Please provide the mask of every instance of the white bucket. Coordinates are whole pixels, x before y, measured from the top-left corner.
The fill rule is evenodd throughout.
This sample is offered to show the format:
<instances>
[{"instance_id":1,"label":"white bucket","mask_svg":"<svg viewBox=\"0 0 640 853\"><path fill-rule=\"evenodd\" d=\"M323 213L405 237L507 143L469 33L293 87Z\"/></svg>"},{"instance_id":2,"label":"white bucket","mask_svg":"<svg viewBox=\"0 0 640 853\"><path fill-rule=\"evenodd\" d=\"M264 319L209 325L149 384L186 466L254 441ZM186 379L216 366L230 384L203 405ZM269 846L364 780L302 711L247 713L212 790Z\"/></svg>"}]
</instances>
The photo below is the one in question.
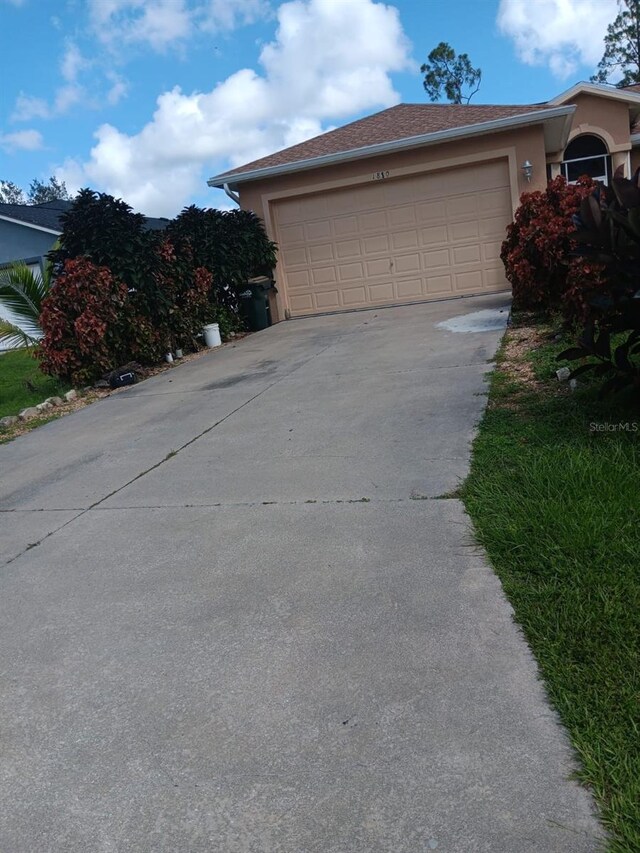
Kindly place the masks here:
<instances>
[{"instance_id":1,"label":"white bucket","mask_svg":"<svg viewBox=\"0 0 640 853\"><path fill-rule=\"evenodd\" d=\"M208 347L215 347L221 345L221 340L219 328L219 324L213 323L204 327L203 331L205 342Z\"/></svg>"}]
</instances>

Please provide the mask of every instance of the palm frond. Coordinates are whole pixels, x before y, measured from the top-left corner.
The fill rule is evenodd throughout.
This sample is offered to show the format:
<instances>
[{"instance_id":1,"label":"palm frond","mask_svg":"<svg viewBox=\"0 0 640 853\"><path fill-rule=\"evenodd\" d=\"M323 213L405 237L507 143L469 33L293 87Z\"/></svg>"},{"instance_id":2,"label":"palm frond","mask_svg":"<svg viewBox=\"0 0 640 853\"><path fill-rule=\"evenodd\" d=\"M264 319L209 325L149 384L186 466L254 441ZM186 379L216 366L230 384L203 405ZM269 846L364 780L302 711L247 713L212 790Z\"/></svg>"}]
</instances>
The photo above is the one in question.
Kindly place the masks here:
<instances>
[{"instance_id":1,"label":"palm frond","mask_svg":"<svg viewBox=\"0 0 640 853\"><path fill-rule=\"evenodd\" d=\"M33 338L22 329L14 324L4 319L0 318L0 349L13 349L33 346L38 343L37 339Z\"/></svg>"},{"instance_id":2,"label":"palm frond","mask_svg":"<svg viewBox=\"0 0 640 853\"><path fill-rule=\"evenodd\" d=\"M43 274L33 272L25 263L18 263L0 270L0 306L6 309L20 326L23 331L31 340L35 340L42 335L39 319L42 308L42 303L50 288L51 278L49 266Z\"/></svg>"}]
</instances>

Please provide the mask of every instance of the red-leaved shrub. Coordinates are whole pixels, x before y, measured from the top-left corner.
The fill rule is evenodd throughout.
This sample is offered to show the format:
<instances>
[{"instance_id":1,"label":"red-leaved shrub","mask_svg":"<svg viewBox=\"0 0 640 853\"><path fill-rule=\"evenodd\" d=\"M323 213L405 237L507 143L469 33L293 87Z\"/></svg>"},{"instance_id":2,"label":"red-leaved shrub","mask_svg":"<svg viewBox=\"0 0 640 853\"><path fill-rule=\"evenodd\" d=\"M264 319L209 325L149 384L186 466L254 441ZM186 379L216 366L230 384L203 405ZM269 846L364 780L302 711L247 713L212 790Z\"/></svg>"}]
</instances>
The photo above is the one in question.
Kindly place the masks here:
<instances>
[{"instance_id":1,"label":"red-leaved shrub","mask_svg":"<svg viewBox=\"0 0 640 853\"><path fill-rule=\"evenodd\" d=\"M572 256L572 233L576 230L572 218L578 211L581 199L594 191L594 182L588 177L581 178L576 185L567 184L563 177L557 177L547 185L546 190L523 194L512 224L508 226L507 236L501 247L501 258L505 266L506 276L512 286L514 308L547 312L562 308L570 316L575 310L580 311L581 302L579 297L580 281L585 285L589 283L585 277L598 274L598 266ZM565 303L565 297L569 288L573 290L571 301Z\"/></svg>"},{"instance_id":2,"label":"red-leaved shrub","mask_svg":"<svg viewBox=\"0 0 640 853\"><path fill-rule=\"evenodd\" d=\"M128 299L128 288L114 278L108 268L97 266L86 257L67 260L43 304L40 322L44 333L38 352L43 372L60 377L68 378L75 384L86 382L126 360L126 315L125 304Z\"/></svg>"}]
</instances>

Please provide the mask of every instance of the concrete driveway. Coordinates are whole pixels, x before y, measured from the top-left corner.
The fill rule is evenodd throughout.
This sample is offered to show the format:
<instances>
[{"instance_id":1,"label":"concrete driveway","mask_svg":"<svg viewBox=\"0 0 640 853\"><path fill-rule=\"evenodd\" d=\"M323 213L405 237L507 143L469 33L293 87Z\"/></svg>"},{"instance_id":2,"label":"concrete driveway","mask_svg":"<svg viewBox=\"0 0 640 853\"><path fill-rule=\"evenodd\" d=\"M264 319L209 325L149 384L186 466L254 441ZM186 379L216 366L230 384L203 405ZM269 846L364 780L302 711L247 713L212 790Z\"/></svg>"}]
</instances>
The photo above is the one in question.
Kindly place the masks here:
<instances>
[{"instance_id":1,"label":"concrete driveway","mask_svg":"<svg viewBox=\"0 0 640 853\"><path fill-rule=\"evenodd\" d=\"M287 322L136 386L0 448L3 565L0 584L0 640L2 740L0 850L10 853L50 851L222 851L226 853L422 853L593 853L600 833L587 794L568 778L574 767L566 738L546 702L532 661L497 580L476 548L460 501L446 497L468 471L469 443L485 402L485 375L507 318L505 297L481 298ZM494 330L454 332L437 325L449 318L491 308Z\"/></svg>"}]
</instances>

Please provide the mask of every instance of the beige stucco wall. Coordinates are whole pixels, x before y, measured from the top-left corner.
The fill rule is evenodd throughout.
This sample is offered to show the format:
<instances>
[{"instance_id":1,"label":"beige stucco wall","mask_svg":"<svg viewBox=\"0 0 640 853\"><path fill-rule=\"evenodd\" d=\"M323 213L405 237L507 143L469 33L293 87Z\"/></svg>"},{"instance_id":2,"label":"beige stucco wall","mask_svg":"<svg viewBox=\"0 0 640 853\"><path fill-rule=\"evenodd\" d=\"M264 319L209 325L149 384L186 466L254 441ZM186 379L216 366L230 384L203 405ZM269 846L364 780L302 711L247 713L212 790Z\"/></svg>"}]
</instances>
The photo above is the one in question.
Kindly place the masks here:
<instances>
[{"instance_id":1,"label":"beige stucco wall","mask_svg":"<svg viewBox=\"0 0 640 853\"><path fill-rule=\"evenodd\" d=\"M577 106L573 118L570 140L576 136L587 133L591 133L600 136L607 145L610 153L629 150L630 144L629 109L628 104L608 98L585 94L576 97L571 101Z\"/></svg>"}]
</instances>

